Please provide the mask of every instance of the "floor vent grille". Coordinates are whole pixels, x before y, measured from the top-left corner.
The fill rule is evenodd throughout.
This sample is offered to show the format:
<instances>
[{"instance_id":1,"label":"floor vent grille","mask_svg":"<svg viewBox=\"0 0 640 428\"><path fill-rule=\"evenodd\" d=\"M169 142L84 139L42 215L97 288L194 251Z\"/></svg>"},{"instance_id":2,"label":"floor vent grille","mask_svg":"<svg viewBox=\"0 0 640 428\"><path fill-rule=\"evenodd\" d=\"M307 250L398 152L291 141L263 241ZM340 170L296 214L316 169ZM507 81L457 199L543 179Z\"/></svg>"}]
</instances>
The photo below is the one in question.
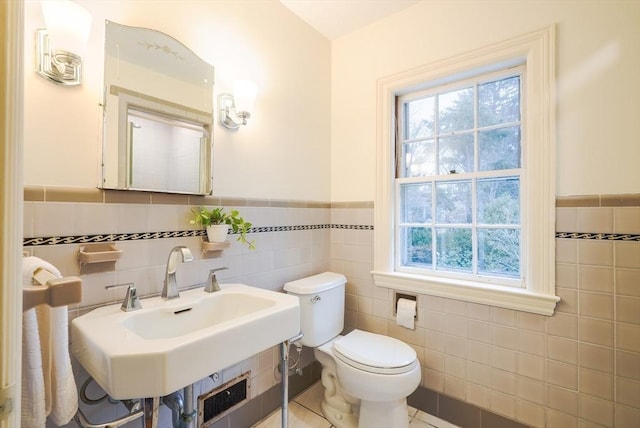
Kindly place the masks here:
<instances>
[{"instance_id":1,"label":"floor vent grille","mask_svg":"<svg viewBox=\"0 0 640 428\"><path fill-rule=\"evenodd\" d=\"M198 415L199 427L206 428L239 406L249 398L250 378L250 372L247 372L209 392L198 397Z\"/></svg>"}]
</instances>

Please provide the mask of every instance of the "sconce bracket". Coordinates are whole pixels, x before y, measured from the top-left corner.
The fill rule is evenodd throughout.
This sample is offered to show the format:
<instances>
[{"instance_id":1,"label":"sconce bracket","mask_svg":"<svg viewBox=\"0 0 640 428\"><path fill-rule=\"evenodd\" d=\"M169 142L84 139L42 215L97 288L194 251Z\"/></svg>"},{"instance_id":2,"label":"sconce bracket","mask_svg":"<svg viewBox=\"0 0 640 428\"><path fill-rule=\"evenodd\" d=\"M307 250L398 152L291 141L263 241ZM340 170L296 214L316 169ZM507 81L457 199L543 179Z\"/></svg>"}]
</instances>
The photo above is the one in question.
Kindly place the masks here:
<instances>
[{"instance_id":1,"label":"sconce bracket","mask_svg":"<svg viewBox=\"0 0 640 428\"><path fill-rule=\"evenodd\" d=\"M57 84L65 86L76 86L81 84L81 57L73 53L61 50L51 51L47 30L39 28L36 32L36 73L42 77Z\"/></svg>"},{"instance_id":2,"label":"sconce bracket","mask_svg":"<svg viewBox=\"0 0 640 428\"><path fill-rule=\"evenodd\" d=\"M229 129L237 129L242 125L247 125L247 120L251 115L247 112L236 112L235 103L233 95L228 93L223 93L218 95L218 105L219 123L223 126Z\"/></svg>"}]
</instances>

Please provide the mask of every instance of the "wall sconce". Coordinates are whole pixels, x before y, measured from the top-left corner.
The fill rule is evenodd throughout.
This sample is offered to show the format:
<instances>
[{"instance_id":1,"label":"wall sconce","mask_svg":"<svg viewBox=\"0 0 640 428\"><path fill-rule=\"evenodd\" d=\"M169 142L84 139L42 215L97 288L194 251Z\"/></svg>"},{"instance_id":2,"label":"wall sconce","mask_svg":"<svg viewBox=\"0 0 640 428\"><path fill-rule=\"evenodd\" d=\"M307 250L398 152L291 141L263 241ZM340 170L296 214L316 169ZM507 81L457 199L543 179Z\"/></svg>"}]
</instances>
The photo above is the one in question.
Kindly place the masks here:
<instances>
[{"instance_id":1,"label":"wall sconce","mask_svg":"<svg viewBox=\"0 0 640 428\"><path fill-rule=\"evenodd\" d=\"M247 124L247 119L250 118L257 91L257 85L251 81L245 80L238 80L234 82L234 94L224 93L218 95L218 100L219 120L220 124L229 129L237 129L239 126Z\"/></svg>"},{"instance_id":2,"label":"wall sconce","mask_svg":"<svg viewBox=\"0 0 640 428\"><path fill-rule=\"evenodd\" d=\"M85 8L70 0L42 0L41 5L45 21L46 29L40 29L36 31L36 73L41 76L57 84L68 86L75 86L81 84L81 58L79 54L84 51L89 34L92 18L90 13Z\"/></svg>"}]
</instances>

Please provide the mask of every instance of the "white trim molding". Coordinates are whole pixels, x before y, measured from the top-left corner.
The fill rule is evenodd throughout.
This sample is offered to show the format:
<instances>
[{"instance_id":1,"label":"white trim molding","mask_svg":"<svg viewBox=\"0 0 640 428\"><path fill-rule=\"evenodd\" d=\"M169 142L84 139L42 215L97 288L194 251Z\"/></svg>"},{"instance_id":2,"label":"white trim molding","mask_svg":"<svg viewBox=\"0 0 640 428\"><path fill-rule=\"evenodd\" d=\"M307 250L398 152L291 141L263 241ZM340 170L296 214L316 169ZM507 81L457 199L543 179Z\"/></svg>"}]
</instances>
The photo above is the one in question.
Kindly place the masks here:
<instances>
[{"instance_id":1,"label":"white trim molding","mask_svg":"<svg viewBox=\"0 0 640 428\"><path fill-rule=\"evenodd\" d=\"M532 292L518 288L499 287L485 284L481 285L472 282L455 280L443 278L435 280L426 280L418 275L393 272L381 272L373 271L372 275L376 286L410 292L460 300L545 315L552 316L556 305L560 298L556 296Z\"/></svg>"},{"instance_id":2,"label":"white trim molding","mask_svg":"<svg viewBox=\"0 0 640 428\"><path fill-rule=\"evenodd\" d=\"M377 286L491 305L552 316L556 303L561 299L555 295L555 32L553 25L539 30L460 55L380 79L377 84L377 182L374 215L374 265L373 278ZM440 83L494 70L517 64L524 64L526 76L523 92L526 107L523 119L525 126L523 133L523 157L525 161L524 184L522 190L525 202L522 214L523 228L523 257L524 289L483 284L447 278L396 272L394 266L394 217L395 143L394 117L396 96L422 89L428 84Z\"/></svg>"},{"instance_id":3,"label":"white trim molding","mask_svg":"<svg viewBox=\"0 0 640 428\"><path fill-rule=\"evenodd\" d=\"M0 57L2 61L0 68L0 118L0 169L2 176L0 180L0 235L2 239L0 247L0 336L0 427L19 427L21 415L21 371L22 315L22 268L23 194L23 159L22 154L23 132L23 57L24 5L23 1L0 1Z\"/></svg>"}]
</instances>

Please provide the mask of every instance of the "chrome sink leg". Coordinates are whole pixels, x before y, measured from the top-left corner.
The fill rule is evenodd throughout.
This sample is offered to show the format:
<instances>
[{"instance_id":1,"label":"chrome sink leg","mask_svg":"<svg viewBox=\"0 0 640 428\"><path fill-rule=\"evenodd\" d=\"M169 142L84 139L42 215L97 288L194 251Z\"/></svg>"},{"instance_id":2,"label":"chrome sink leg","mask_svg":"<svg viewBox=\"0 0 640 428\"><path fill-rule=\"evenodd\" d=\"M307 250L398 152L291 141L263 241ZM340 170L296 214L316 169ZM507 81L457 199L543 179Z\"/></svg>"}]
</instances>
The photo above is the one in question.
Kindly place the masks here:
<instances>
[{"instance_id":1,"label":"chrome sink leg","mask_svg":"<svg viewBox=\"0 0 640 428\"><path fill-rule=\"evenodd\" d=\"M158 418L160 401L160 397L155 397L153 398L148 398L144 400L144 411L143 428L158 428Z\"/></svg>"},{"instance_id":2,"label":"chrome sink leg","mask_svg":"<svg viewBox=\"0 0 640 428\"><path fill-rule=\"evenodd\" d=\"M294 337L281 343L280 346L280 354L281 358L280 365L281 374L282 392L281 422L281 428L288 428L288 375L289 369L288 365L289 355L289 348L290 344L299 340L304 336L302 332Z\"/></svg>"},{"instance_id":3,"label":"chrome sink leg","mask_svg":"<svg viewBox=\"0 0 640 428\"><path fill-rule=\"evenodd\" d=\"M281 422L281 428L288 428L288 365L289 345L289 341L285 341L280 344L280 352L281 356L280 367L281 372L282 394Z\"/></svg>"}]
</instances>

